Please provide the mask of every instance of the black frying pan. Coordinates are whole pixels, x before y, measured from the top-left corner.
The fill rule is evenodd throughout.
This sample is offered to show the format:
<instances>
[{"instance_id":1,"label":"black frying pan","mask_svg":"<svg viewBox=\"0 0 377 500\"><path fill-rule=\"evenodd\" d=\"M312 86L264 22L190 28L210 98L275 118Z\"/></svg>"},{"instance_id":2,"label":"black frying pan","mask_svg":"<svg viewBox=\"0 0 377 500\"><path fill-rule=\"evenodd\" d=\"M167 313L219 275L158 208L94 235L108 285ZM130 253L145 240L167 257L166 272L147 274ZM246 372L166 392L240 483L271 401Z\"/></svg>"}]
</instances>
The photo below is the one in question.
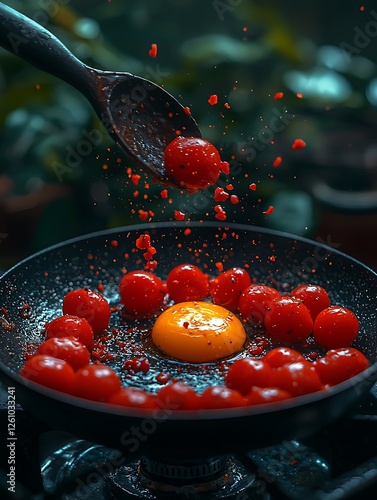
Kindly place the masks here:
<instances>
[{"instance_id":1,"label":"black frying pan","mask_svg":"<svg viewBox=\"0 0 377 500\"><path fill-rule=\"evenodd\" d=\"M376 293L377 289L377 274L352 258L324 245L290 235L238 225L213 223L190 223L191 235L183 235L186 223L132 226L93 234L57 245L28 258L0 278L0 306L8 311L8 320L15 325L13 331L0 328L0 368L3 381L16 389L16 400L40 419L80 437L123 449L125 453L165 453L171 455L197 456L208 453L226 453L259 447L286 439L301 438L311 434L343 415L360 401L377 379ZM299 282L315 282L326 287L333 302L349 307L358 315L361 323L361 332L356 344L370 360L371 366L363 373L327 391L304 396L275 406L270 404L252 408L204 411L195 414L182 412L152 414L147 411L119 409L70 397L30 383L19 377L18 372L24 361L23 355L25 343L42 340L41 329L46 321L61 313L62 297L69 289L85 285L95 287L101 281L105 287L105 295L113 305L117 303L117 285L122 275L121 267L141 269L144 262L140 252L132 252L136 240L147 228L157 249L158 275L164 277L174 264L190 262L208 266L208 272L216 274L215 262L222 261L225 268L250 264L249 273L263 283L277 282L280 289L289 290ZM175 374L178 364L160 357L151 350L152 375L162 370ZM216 379L216 369L207 379L196 372L195 367L184 371L180 377L201 387ZM30 306L30 318L26 320L20 312L25 300ZM120 325L120 315L112 314L112 326ZM118 246L112 246L111 240L118 240ZM126 252L130 255L128 261L123 257Z\"/></svg>"}]
</instances>

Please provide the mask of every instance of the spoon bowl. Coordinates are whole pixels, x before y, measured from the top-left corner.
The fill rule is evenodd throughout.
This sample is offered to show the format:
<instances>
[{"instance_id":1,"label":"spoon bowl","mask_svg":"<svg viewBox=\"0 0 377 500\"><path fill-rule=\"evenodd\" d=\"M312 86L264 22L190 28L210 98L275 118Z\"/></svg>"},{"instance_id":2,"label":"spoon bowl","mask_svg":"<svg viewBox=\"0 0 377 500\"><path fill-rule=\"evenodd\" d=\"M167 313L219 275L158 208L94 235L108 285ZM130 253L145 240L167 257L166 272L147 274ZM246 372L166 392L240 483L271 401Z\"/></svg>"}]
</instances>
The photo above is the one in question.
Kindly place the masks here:
<instances>
[{"instance_id":1,"label":"spoon bowl","mask_svg":"<svg viewBox=\"0 0 377 500\"><path fill-rule=\"evenodd\" d=\"M132 161L162 181L174 186L174 183L167 178L164 166L164 148L178 135L194 137L202 137L197 124L191 115L175 98L161 87L146 79L126 72L113 72L96 69L88 66L78 59L50 32L40 25L24 15L0 2L0 46L38 68L70 84L82 93L90 102L106 129L115 141Z\"/></svg>"}]
</instances>

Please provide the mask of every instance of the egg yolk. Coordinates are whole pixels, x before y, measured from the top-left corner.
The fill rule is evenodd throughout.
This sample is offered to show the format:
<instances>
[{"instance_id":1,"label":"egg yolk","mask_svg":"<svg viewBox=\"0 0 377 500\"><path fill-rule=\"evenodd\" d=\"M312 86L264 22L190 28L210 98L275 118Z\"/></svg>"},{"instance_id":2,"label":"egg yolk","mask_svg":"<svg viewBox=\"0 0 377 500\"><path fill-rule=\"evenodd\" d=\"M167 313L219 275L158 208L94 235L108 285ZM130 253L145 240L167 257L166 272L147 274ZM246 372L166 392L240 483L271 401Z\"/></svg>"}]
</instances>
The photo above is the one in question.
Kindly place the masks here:
<instances>
[{"instance_id":1,"label":"egg yolk","mask_svg":"<svg viewBox=\"0 0 377 500\"><path fill-rule=\"evenodd\" d=\"M233 313L219 305L200 301L189 301L175 304L161 313L155 322L152 331L152 339L154 343L163 353L183 361L197 363L214 361L231 355L241 350L246 340L246 333L242 323Z\"/></svg>"}]
</instances>

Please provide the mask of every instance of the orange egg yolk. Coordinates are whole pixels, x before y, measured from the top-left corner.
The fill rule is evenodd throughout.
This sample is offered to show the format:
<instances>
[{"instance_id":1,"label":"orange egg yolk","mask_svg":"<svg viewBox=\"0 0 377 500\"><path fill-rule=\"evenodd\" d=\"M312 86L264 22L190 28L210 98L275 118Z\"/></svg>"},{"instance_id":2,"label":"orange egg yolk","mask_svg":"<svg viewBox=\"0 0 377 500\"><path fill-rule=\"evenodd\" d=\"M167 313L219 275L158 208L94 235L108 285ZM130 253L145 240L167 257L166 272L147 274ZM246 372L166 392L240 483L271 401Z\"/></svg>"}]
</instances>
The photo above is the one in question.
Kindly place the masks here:
<instances>
[{"instance_id":1,"label":"orange egg yolk","mask_svg":"<svg viewBox=\"0 0 377 500\"><path fill-rule=\"evenodd\" d=\"M246 340L246 333L242 323L233 313L219 305L200 301L190 301L175 304L164 311L156 320L152 330L152 339L154 343L163 353L180 360L195 363L208 362L217 360L231 355L241 350Z\"/></svg>"}]
</instances>

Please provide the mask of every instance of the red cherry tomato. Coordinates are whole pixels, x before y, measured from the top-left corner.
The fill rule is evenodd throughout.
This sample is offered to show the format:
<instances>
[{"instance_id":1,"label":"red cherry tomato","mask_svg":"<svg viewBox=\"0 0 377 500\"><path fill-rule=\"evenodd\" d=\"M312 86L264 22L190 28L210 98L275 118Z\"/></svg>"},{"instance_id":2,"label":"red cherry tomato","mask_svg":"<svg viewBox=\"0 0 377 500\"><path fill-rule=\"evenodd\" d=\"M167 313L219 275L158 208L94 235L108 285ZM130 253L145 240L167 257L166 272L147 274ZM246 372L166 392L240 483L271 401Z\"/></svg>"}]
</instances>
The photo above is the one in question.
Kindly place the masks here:
<instances>
[{"instance_id":1,"label":"red cherry tomato","mask_svg":"<svg viewBox=\"0 0 377 500\"><path fill-rule=\"evenodd\" d=\"M226 387L239 391L242 395L247 396L253 386L266 387L271 386L274 378L273 370L269 364L265 363L259 359L249 357L237 360L229 367L229 368L225 378Z\"/></svg>"},{"instance_id":2,"label":"red cherry tomato","mask_svg":"<svg viewBox=\"0 0 377 500\"><path fill-rule=\"evenodd\" d=\"M219 153L213 144L201 138L179 136L172 141L165 149L164 156L164 164L168 180L169 180L192 192L206 188L216 183L221 171L229 172L229 163L221 161Z\"/></svg>"},{"instance_id":3,"label":"red cherry tomato","mask_svg":"<svg viewBox=\"0 0 377 500\"><path fill-rule=\"evenodd\" d=\"M324 288L318 285L306 284L301 284L294 289L291 293L292 297L297 299L302 300L305 305L309 310L314 321L318 314L324 309L330 306L330 298L328 294Z\"/></svg>"},{"instance_id":4,"label":"red cherry tomato","mask_svg":"<svg viewBox=\"0 0 377 500\"><path fill-rule=\"evenodd\" d=\"M65 314L77 316L86 319L93 329L94 334L107 328L110 320L110 307L106 299L98 292L85 288L78 289L72 290L65 295L63 301L63 313Z\"/></svg>"},{"instance_id":5,"label":"red cherry tomato","mask_svg":"<svg viewBox=\"0 0 377 500\"><path fill-rule=\"evenodd\" d=\"M90 354L88 348L74 337L59 337L61 338L53 337L55 338L50 338L41 344L37 349L36 354L41 354L64 360L71 365L74 370L76 370L90 363Z\"/></svg>"},{"instance_id":6,"label":"red cherry tomato","mask_svg":"<svg viewBox=\"0 0 377 500\"><path fill-rule=\"evenodd\" d=\"M365 356L358 350L354 348L348 347L329 350L325 356L315 361L313 364L320 378L323 383L332 386L342 382L362 372L369 366L369 362Z\"/></svg>"},{"instance_id":7,"label":"red cherry tomato","mask_svg":"<svg viewBox=\"0 0 377 500\"><path fill-rule=\"evenodd\" d=\"M236 390L231 389L227 387L219 386L210 387L205 390L200 397L200 409L217 409L239 407L243 407L247 405L247 399L243 396Z\"/></svg>"},{"instance_id":8,"label":"red cherry tomato","mask_svg":"<svg viewBox=\"0 0 377 500\"><path fill-rule=\"evenodd\" d=\"M161 279L151 272L134 270L128 273L123 277L119 285L119 294L124 307L127 312L136 316L148 316L156 313L161 309L166 291L165 286Z\"/></svg>"},{"instance_id":9,"label":"red cherry tomato","mask_svg":"<svg viewBox=\"0 0 377 500\"><path fill-rule=\"evenodd\" d=\"M310 362L306 361L304 362L297 362L290 364L286 364L276 369L275 382L275 386L285 390L294 396L298 396L318 391L323 389L323 385L317 372L314 366Z\"/></svg>"},{"instance_id":10,"label":"red cherry tomato","mask_svg":"<svg viewBox=\"0 0 377 500\"><path fill-rule=\"evenodd\" d=\"M173 410L194 410L198 408L199 404L199 396L193 388L182 382L174 382L161 388L157 394L157 403L160 407Z\"/></svg>"},{"instance_id":11,"label":"red cherry tomato","mask_svg":"<svg viewBox=\"0 0 377 500\"><path fill-rule=\"evenodd\" d=\"M258 324L263 322L266 313L270 307L271 301L280 299L281 297L280 293L275 289L266 285L252 284L243 291L240 297L239 302L238 309L243 319L252 323Z\"/></svg>"},{"instance_id":12,"label":"red cherry tomato","mask_svg":"<svg viewBox=\"0 0 377 500\"><path fill-rule=\"evenodd\" d=\"M312 333L313 327L313 321L309 311L303 303L292 298L284 297L279 300L271 302L271 308L266 312L264 320L264 325L266 329L266 333L273 339L283 343L291 343L300 341L305 339Z\"/></svg>"},{"instance_id":13,"label":"red cherry tomato","mask_svg":"<svg viewBox=\"0 0 377 500\"><path fill-rule=\"evenodd\" d=\"M283 401L292 398L292 395L287 391L283 389L271 387L262 388L258 387L253 387L249 393L247 397L248 404L252 405L257 404L264 404L266 403Z\"/></svg>"},{"instance_id":14,"label":"red cherry tomato","mask_svg":"<svg viewBox=\"0 0 377 500\"><path fill-rule=\"evenodd\" d=\"M73 382L72 394L75 396L93 401L104 402L108 401L111 396L121 390L121 383L118 376L114 370L100 363L86 365L79 369L75 374Z\"/></svg>"},{"instance_id":15,"label":"red cherry tomato","mask_svg":"<svg viewBox=\"0 0 377 500\"><path fill-rule=\"evenodd\" d=\"M269 364L273 368L277 368L286 364L290 364L296 362L304 362L306 361L303 355L297 351L291 348L282 346L270 350L264 355L263 360L264 362Z\"/></svg>"},{"instance_id":16,"label":"red cherry tomato","mask_svg":"<svg viewBox=\"0 0 377 500\"><path fill-rule=\"evenodd\" d=\"M313 329L315 341L327 348L332 348L347 347L357 338L360 326L359 321L355 314L350 310L344 307L334 305L325 309L319 313L314 323L314 329Z\"/></svg>"},{"instance_id":17,"label":"red cherry tomato","mask_svg":"<svg viewBox=\"0 0 377 500\"><path fill-rule=\"evenodd\" d=\"M75 375L74 369L66 361L49 356L37 354L33 356L25 363L20 372L21 375L27 379L52 389L65 393L71 393Z\"/></svg>"},{"instance_id":18,"label":"red cherry tomato","mask_svg":"<svg viewBox=\"0 0 377 500\"><path fill-rule=\"evenodd\" d=\"M156 408L156 405L154 397L146 392L140 389L134 388L122 388L120 391L115 393L108 399L108 403L111 404L135 408Z\"/></svg>"},{"instance_id":19,"label":"red cherry tomato","mask_svg":"<svg viewBox=\"0 0 377 500\"><path fill-rule=\"evenodd\" d=\"M215 278L210 281L210 294L212 297L214 303L233 310L237 309L242 292L251 284L251 280L247 271L242 268L235 267L225 271Z\"/></svg>"},{"instance_id":20,"label":"red cherry tomato","mask_svg":"<svg viewBox=\"0 0 377 500\"><path fill-rule=\"evenodd\" d=\"M178 265L171 270L168 275L166 281L167 290L170 297L174 302L195 301L203 300L208 294L208 280L207 275L202 272L197 266L190 264L181 264L183 265Z\"/></svg>"},{"instance_id":21,"label":"red cherry tomato","mask_svg":"<svg viewBox=\"0 0 377 500\"><path fill-rule=\"evenodd\" d=\"M58 316L46 325L46 339L65 337L70 337L72 336L86 346L90 346L93 341L93 329L86 319L70 315Z\"/></svg>"}]
</instances>

